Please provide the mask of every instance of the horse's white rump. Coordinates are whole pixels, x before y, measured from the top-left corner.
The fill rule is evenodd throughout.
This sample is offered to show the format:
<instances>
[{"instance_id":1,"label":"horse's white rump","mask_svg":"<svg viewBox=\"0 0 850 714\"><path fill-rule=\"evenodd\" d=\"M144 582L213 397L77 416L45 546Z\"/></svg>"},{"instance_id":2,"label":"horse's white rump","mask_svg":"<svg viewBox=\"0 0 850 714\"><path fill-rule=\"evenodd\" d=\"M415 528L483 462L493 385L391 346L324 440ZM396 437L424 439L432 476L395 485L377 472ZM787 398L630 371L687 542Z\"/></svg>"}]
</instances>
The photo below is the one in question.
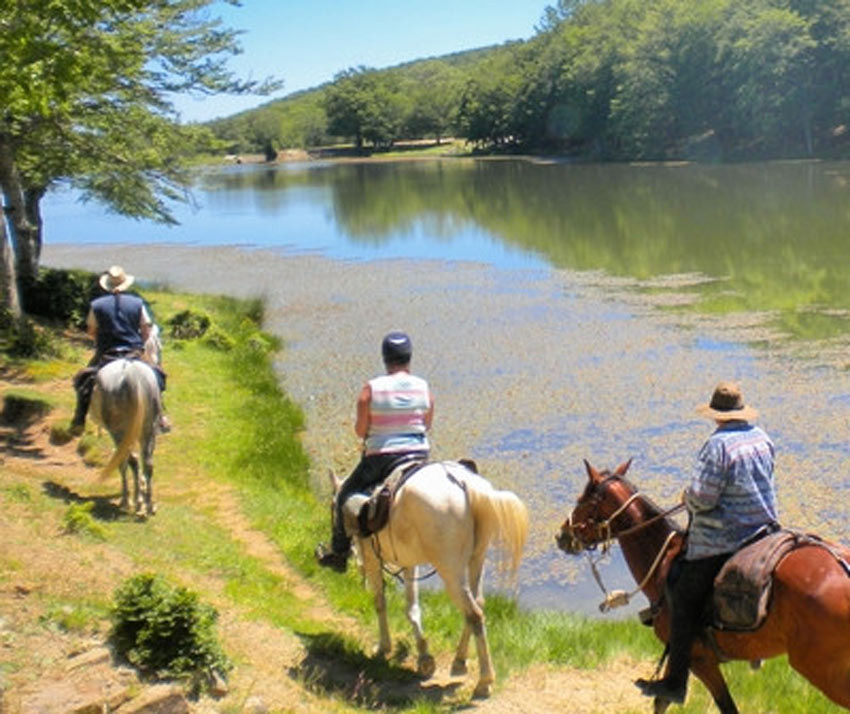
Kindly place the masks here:
<instances>
[{"instance_id":1,"label":"horse's white rump","mask_svg":"<svg viewBox=\"0 0 850 714\"><path fill-rule=\"evenodd\" d=\"M419 655L419 669L426 677L434 673L434 663L422 631L416 576L416 565L430 563L441 577L451 598L464 615L465 623L452 668L452 674L465 673L469 636L475 634L480 674L475 696L488 696L494 677L484 623L483 570L486 553L491 542L495 540L506 557L508 567L514 574L519 565L528 529L527 508L513 492L495 490L487 480L457 462L434 462L423 466L396 491L387 526L374 536L361 538L355 533L354 542L360 553L365 575L374 591L380 631L379 653L390 654L391 648L383 586L382 562L401 569L404 578L408 604L407 616L413 628Z\"/></svg>"},{"instance_id":2,"label":"horse's white rump","mask_svg":"<svg viewBox=\"0 0 850 714\"><path fill-rule=\"evenodd\" d=\"M116 448L109 462L102 471L106 476L118 466L122 477L122 508L126 508L129 502L126 471L128 464L134 472L136 513L141 516L152 515L155 511L152 498L153 454L155 439L155 427L161 412L160 392L156 375L151 366L140 360L132 359L118 359L109 363L98 371L92 398L91 411L93 419L109 431ZM145 493L143 502L139 480L138 457L132 451L137 445L140 453L145 480Z\"/></svg>"}]
</instances>

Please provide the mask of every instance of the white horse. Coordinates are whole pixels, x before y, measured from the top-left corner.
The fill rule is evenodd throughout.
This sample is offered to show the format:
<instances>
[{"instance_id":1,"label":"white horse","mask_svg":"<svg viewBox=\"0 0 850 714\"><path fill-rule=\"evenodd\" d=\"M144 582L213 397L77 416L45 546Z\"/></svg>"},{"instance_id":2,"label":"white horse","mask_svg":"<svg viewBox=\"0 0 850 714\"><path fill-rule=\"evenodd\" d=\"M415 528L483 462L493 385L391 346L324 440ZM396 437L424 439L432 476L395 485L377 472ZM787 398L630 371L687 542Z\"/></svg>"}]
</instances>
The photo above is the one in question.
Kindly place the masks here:
<instances>
[{"instance_id":1,"label":"white horse","mask_svg":"<svg viewBox=\"0 0 850 714\"><path fill-rule=\"evenodd\" d=\"M152 367L144 361L136 359L117 359L102 367L96 375L91 407L91 417L109 431L116 448L102 473L106 477L118 466L122 479L121 509L127 509L129 505L127 470L128 466L133 470L135 511L137 516L143 518L154 514L156 510L152 494L153 460L156 432L156 425L162 410L160 391L156 375ZM133 450L138 444L145 484L142 490L139 477L139 459Z\"/></svg>"},{"instance_id":2,"label":"white horse","mask_svg":"<svg viewBox=\"0 0 850 714\"><path fill-rule=\"evenodd\" d=\"M513 492L495 490L487 480L457 462L433 462L424 466L403 483L395 494L387 525L375 535L361 538L356 528L356 513L367 497L357 494L348 499L343 510L348 532L352 534L361 559L364 574L373 592L379 627L378 654L388 655L391 651L382 569L384 562L402 571L407 599L407 617L412 626L418 653L418 670L425 678L432 676L436 666L423 633L418 597L417 564L430 563L441 577L451 599L464 615L465 623L451 669L451 675L467 674L466 662L470 634L475 636L479 665L479 679L474 691L476 697L488 697L495 677L485 627L483 585L483 567L489 544L495 538L508 558L509 569L515 575L528 532L528 514L524 504ZM331 474L335 496L342 482Z\"/></svg>"}]
</instances>

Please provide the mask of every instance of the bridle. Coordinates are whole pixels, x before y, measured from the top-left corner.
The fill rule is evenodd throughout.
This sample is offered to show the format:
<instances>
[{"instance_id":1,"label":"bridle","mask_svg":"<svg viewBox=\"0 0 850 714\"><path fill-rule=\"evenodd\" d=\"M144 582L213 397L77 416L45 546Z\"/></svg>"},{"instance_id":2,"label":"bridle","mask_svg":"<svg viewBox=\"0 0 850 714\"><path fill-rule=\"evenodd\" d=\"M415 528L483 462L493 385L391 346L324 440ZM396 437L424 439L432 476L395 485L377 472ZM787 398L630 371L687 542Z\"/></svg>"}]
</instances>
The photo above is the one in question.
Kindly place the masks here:
<instances>
[{"instance_id":1,"label":"bridle","mask_svg":"<svg viewBox=\"0 0 850 714\"><path fill-rule=\"evenodd\" d=\"M642 590L656 572L671 542L677 531L673 530L667 536L645 576L632 592L621 590L608 591L604 585L596 565L609 551L612 543L616 540L639 531L658 521L683 509L685 505L681 503L654 516L645 521L618 531L613 531L613 523L622 514L638 499L643 497L636 489L609 517L599 521L594 517L586 519L581 525L594 528L590 542L582 537L579 529L573 521L571 512L562 528L572 540L582 546L582 550L586 552L593 576L605 596L603 601L599 606L600 612L607 612L614 608L627 605L632 597ZM622 478L615 474L609 474L595 485L590 496L593 513L597 513L605 493L604 486L611 481L625 482ZM590 554L601 544L601 552L597 558Z\"/></svg>"}]
</instances>

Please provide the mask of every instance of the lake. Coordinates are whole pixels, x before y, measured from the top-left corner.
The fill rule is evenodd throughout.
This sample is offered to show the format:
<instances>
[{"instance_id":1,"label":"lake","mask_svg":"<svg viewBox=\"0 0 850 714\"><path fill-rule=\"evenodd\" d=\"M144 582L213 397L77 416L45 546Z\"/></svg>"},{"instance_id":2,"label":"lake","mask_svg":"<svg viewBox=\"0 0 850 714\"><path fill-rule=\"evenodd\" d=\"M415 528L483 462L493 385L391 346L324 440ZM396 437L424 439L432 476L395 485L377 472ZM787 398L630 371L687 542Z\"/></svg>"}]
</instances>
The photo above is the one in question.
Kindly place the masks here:
<instances>
[{"instance_id":1,"label":"lake","mask_svg":"<svg viewBox=\"0 0 850 714\"><path fill-rule=\"evenodd\" d=\"M660 504L672 503L686 483L697 450L711 427L692 413L720 379L738 379L777 444L777 477L783 521L850 541L850 266L850 163L798 162L727 166L601 165L465 159L440 161L233 166L207 171L199 178L193 207L179 207L177 228L164 227L117 218L66 193L52 194L46 204L45 263L101 270L116 261L143 279L191 290L265 296L268 305L267 326L287 342L278 367L285 387L305 409L317 495L327 493L322 474L330 467L343 474L355 463L357 446L352 429L354 399L362 381L380 370L378 348L382 334L397 327L409 331L415 344L414 369L430 379L437 398L434 457L473 456L494 483L519 492L532 511L532 533L518 591L523 603L592 613L601 597L583 561L556 552L553 536L584 484L583 458L602 468L635 457L630 477ZM608 588L632 588L616 548L602 571Z\"/></svg>"}]
</instances>

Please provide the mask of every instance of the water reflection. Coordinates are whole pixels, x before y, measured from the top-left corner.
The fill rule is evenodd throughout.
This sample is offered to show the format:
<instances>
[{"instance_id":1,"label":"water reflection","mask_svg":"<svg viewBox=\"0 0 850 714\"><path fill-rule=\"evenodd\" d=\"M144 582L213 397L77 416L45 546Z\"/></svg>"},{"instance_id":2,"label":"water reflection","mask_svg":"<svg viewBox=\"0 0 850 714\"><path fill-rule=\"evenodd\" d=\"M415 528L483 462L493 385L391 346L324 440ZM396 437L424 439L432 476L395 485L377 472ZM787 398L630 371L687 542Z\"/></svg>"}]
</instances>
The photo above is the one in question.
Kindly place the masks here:
<instances>
[{"instance_id":1,"label":"water reflection","mask_svg":"<svg viewBox=\"0 0 850 714\"><path fill-rule=\"evenodd\" d=\"M201 185L219 201L250 197L258 210L275 214L294 201L314 201L328 210L337 229L354 245L377 247L407 237L426 235L435 257L457 236L477 227L507 245L542 256L552 265L644 280L683 273L712 278L691 280L684 288L694 293L699 310L723 313L733 311L773 311L781 332L804 338L825 337L847 331L850 290L847 238L850 227L850 165L843 163L780 163L727 166L663 166L536 164L520 161L462 161L298 166L253 170L248 168L207 175Z\"/></svg>"}]
</instances>

